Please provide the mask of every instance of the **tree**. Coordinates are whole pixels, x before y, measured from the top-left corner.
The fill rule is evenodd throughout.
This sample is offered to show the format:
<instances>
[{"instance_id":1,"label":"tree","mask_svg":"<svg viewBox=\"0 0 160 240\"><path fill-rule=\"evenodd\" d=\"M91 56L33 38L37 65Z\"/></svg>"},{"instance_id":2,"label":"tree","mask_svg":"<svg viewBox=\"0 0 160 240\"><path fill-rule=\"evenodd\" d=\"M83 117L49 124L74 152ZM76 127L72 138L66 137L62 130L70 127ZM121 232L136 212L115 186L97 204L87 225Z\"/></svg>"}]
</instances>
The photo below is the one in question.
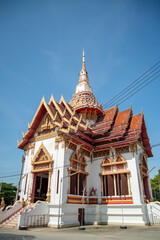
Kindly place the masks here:
<instances>
[{"instance_id":1,"label":"tree","mask_svg":"<svg viewBox=\"0 0 160 240\"><path fill-rule=\"evenodd\" d=\"M11 205L13 204L16 194L17 189L14 185L13 187L13 183L8 183L10 184L3 182L1 184L0 198L0 200L3 196L5 203L6 206Z\"/></svg>"},{"instance_id":2,"label":"tree","mask_svg":"<svg viewBox=\"0 0 160 240\"><path fill-rule=\"evenodd\" d=\"M160 168L158 171L158 174L153 177L155 178L151 179L151 184L153 196L153 199L156 201L160 201Z\"/></svg>"}]
</instances>

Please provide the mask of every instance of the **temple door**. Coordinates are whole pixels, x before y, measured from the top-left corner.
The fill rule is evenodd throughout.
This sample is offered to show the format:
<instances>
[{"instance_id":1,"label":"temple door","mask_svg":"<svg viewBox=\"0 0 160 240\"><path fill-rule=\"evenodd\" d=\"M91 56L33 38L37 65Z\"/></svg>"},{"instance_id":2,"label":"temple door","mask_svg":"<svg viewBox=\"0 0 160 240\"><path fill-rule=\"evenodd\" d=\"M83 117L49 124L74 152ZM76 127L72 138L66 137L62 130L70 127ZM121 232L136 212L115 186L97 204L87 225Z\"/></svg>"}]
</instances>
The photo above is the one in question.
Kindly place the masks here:
<instances>
[{"instance_id":1,"label":"temple door","mask_svg":"<svg viewBox=\"0 0 160 240\"><path fill-rule=\"evenodd\" d=\"M85 223L84 218L85 220L85 209L83 208L79 208L78 211L78 220L80 224L80 226L84 225Z\"/></svg>"}]
</instances>

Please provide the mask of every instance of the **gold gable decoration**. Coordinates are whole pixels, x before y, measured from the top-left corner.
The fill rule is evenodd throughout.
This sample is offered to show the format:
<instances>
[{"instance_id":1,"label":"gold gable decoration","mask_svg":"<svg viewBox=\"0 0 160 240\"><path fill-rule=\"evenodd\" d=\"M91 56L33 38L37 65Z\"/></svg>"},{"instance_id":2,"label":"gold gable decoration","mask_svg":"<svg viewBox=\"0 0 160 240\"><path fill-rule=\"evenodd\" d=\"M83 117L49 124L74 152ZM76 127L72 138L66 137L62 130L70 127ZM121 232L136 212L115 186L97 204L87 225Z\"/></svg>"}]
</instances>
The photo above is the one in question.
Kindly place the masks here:
<instances>
[{"instance_id":1,"label":"gold gable decoration","mask_svg":"<svg viewBox=\"0 0 160 240\"><path fill-rule=\"evenodd\" d=\"M55 128L55 126L52 122L52 121L50 116L47 112L42 119L36 131L38 133L40 133L46 130L50 130Z\"/></svg>"},{"instance_id":2,"label":"gold gable decoration","mask_svg":"<svg viewBox=\"0 0 160 240\"><path fill-rule=\"evenodd\" d=\"M52 166L53 162L52 157L48 152L44 145L43 146L43 142L40 147L34 157L32 161L33 168L32 173L37 172L52 172L53 170Z\"/></svg>"}]
</instances>

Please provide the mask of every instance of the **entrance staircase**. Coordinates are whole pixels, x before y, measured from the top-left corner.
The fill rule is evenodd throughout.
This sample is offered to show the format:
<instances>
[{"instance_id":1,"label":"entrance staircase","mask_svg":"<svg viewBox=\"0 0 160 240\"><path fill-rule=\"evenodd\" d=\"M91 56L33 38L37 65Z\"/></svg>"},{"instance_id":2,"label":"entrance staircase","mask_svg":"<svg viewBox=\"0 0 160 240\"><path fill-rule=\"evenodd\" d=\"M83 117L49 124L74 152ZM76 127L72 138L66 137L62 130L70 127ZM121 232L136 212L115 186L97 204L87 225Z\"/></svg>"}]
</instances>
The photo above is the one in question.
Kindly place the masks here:
<instances>
[{"instance_id":1,"label":"entrance staircase","mask_svg":"<svg viewBox=\"0 0 160 240\"><path fill-rule=\"evenodd\" d=\"M4 211L0 211L0 227L7 228L17 228L18 226L18 221L21 209L22 209L22 205L21 201L16 201L13 206L8 206Z\"/></svg>"},{"instance_id":2,"label":"entrance staircase","mask_svg":"<svg viewBox=\"0 0 160 240\"><path fill-rule=\"evenodd\" d=\"M160 225L160 202L152 202L149 204L147 204L148 211L148 215L150 223L150 225Z\"/></svg>"},{"instance_id":3,"label":"entrance staircase","mask_svg":"<svg viewBox=\"0 0 160 240\"><path fill-rule=\"evenodd\" d=\"M1 228L6 228L17 229L18 227L18 221L20 213L20 211L16 212L18 213L13 214L10 218L6 220L1 224L0 225Z\"/></svg>"}]
</instances>

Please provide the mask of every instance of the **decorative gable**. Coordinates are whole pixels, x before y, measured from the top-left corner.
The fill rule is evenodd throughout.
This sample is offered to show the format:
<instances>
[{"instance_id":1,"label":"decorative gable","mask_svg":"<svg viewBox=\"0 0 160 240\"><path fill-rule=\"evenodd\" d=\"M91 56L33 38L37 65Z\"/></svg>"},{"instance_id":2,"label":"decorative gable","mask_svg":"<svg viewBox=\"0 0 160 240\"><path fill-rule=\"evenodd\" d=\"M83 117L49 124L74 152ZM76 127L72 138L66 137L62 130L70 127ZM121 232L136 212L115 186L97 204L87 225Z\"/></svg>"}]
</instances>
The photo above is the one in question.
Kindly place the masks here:
<instances>
[{"instance_id":1,"label":"decorative gable","mask_svg":"<svg viewBox=\"0 0 160 240\"><path fill-rule=\"evenodd\" d=\"M50 116L47 112L42 119L36 131L38 133L40 133L46 130L54 130L55 126L52 122L52 121Z\"/></svg>"},{"instance_id":2,"label":"decorative gable","mask_svg":"<svg viewBox=\"0 0 160 240\"><path fill-rule=\"evenodd\" d=\"M32 172L46 172L51 171L53 170L52 166L53 162L52 157L48 152L44 145L42 143L41 145L34 157L32 161L33 168Z\"/></svg>"}]
</instances>

